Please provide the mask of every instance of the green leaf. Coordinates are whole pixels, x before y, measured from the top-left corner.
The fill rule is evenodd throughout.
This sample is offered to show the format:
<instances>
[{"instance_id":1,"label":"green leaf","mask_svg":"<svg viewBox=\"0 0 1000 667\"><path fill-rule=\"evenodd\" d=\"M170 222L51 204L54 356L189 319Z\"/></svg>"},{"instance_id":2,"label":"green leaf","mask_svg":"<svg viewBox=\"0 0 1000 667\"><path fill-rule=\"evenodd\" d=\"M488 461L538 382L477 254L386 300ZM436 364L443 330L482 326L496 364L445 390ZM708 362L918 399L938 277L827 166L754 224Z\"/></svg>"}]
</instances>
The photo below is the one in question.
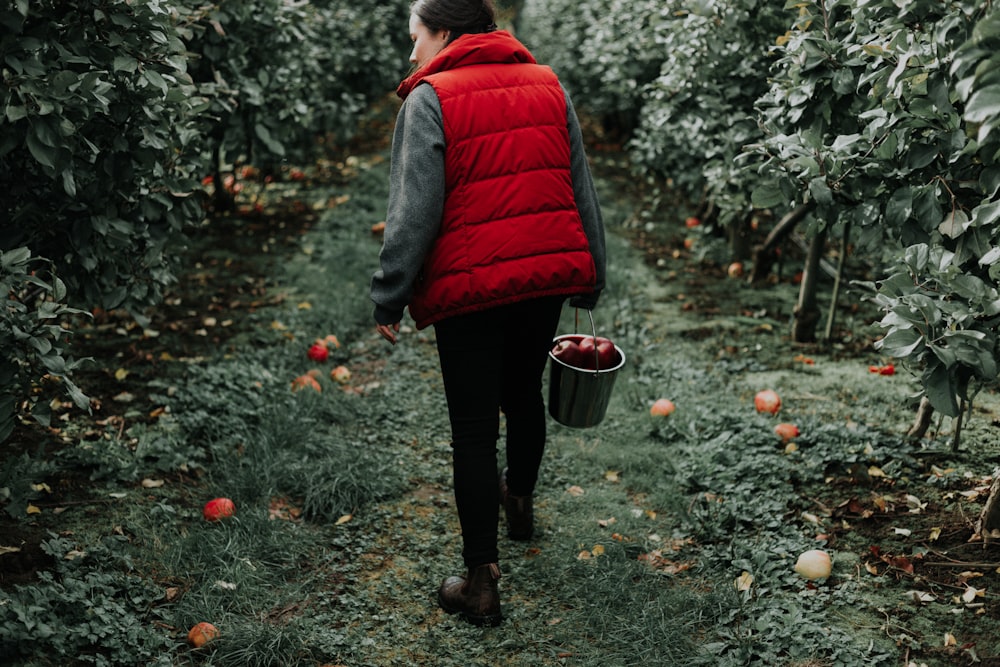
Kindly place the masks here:
<instances>
[{"instance_id":1,"label":"green leaf","mask_svg":"<svg viewBox=\"0 0 1000 667\"><path fill-rule=\"evenodd\" d=\"M956 417L959 413L959 406L957 398L957 380L954 374L939 363L931 363L922 375L922 384L927 398L936 411L950 417Z\"/></svg>"},{"instance_id":2,"label":"green leaf","mask_svg":"<svg viewBox=\"0 0 1000 667\"><path fill-rule=\"evenodd\" d=\"M912 190L909 186L905 186L896 190L891 197L886 205L885 218L887 224L893 227L902 227L912 214L913 210L913 194Z\"/></svg>"},{"instance_id":3,"label":"green leaf","mask_svg":"<svg viewBox=\"0 0 1000 667\"><path fill-rule=\"evenodd\" d=\"M6 272L10 272L15 265L22 264L26 264L29 260L31 256L31 251L26 247L21 247L6 251L0 251L0 267Z\"/></svg>"},{"instance_id":4,"label":"green leaf","mask_svg":"<svg viewBox=\"0 0 1000 667\"><path fill-rule=\"evenodd\" d=\"M26 141L29 151L36 161L44 166L55 169L56 150L50 146L48 146L41 142L32 128L27 134Z\"/></svg>"},{"instance_id":5,"label":"green leaf","mask_svg":"<svg viewBox=\"0 0 1000 667\"><path fill-rule=\"evenodd\" d=\"M975 91L969 99L965 111L966 120L973 123L979 123L994 120L1000 116L1000 84L993 84Z\"/></svg>"},{"instance_id":6,"label":"green leaf","mask_svg":"<svg viewBox=\"0 0 1000 667\"><path fill-rule=\"evenodd\" d=\"M920 332L913 328L891 330L885 337L875 343L876 349L880 349L889 355L898 358L904 358L913 356L924 347L924 339Z\"/></svg>"},{"instance_id":7,"label":"green leaf","mask_svg":"<svg viewBox=\"0 0 1000 667\"><path fill-rule=\"evenodd\" d=\"M779 183L773 180L770 180L756 187L752 192L751 200L754 207L760 209L768 209L777 207L788 203L788 200L783 193Z\"/></svg>"},{"instance_id":8,"label":"green leaf","mask_svg":"<svg viewBox=\"0 0 1000 667\"><path fill-rule=\"evenodd\" d=\"M953 239L961 236L970 225L970 221L967 215L964 211L958 209L949 212L939 226L938 231L943 235Z\"/></svg>"},{"instance_id":9,"label":"green leaf","mask_svg":"<svg viewBox=\"0 0 1000 667\"><path fill-rule=\"evenodd\" d=\"M826 181L824 177L816 177L809 182L809 190L811 195L818 205L822 206L826 206L833 203L833 193Z\"/></svg>"}]
</instances>

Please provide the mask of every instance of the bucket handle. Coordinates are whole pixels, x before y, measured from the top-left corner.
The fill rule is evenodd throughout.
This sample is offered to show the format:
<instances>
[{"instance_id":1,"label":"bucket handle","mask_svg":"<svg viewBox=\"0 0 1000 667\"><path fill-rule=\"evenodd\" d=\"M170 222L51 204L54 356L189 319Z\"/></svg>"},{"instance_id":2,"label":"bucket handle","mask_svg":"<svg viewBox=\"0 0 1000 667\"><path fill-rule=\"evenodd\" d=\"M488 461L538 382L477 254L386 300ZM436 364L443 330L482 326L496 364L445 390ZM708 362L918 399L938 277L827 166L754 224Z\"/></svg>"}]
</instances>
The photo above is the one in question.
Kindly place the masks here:
<instances>
[{"instance_id":1,"label":"bucket handle","mask_svg":"<svg viewBox=\"0 0 1000 667\"><path fill-rule=\"evenodd\" d=\"M599 359L596 343L597 335L593 315L591 310L585 309L589 317L593 333L595 354L595 367L594 374L598 375L600 370ZM579 308L575 308L575 318L574 333L578 333L579 325Z\"/></svg>"}]
</instances>

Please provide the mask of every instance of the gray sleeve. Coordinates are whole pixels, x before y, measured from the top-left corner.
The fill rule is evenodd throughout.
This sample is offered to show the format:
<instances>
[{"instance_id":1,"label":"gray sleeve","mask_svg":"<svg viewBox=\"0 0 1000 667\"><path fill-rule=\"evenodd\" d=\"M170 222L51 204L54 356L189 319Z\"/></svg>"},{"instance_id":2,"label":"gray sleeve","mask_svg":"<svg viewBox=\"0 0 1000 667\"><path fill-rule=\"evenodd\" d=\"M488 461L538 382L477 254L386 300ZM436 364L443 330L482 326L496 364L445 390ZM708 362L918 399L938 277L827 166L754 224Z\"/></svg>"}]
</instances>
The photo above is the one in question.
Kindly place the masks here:
<instances>
[{"instance_id":1,"label":"gray sleeve","mask_svg":"<svg viewBox=\"0 0 1000 667\"><path fill-rule=\"evenodd\" d=\"M445 167L444 162L445 140L440 104L432 86L419 84L408 96L398 114L392 142L388 203L383 244L379 256L379 268L371 279L370 296L375 305L374 318L378 324L393 324L401 320L426 256L438 235L442 217L445 191Z\"/></svg>"},{"instance_id":2,"label":"gray sleeve","mask_svg":"<svg viewBox=\"0 0 1000 667\"><path fill-rule=\"evenodd\" d=\"M571 171L576 202L595 264L597 278L595 292L599 292L605 288L606 268L606 251L604 223L589 164L586 156L580 123L569 95L566 92L567 124L569 132L571 157Z\"/></svg>"}]
</instances>

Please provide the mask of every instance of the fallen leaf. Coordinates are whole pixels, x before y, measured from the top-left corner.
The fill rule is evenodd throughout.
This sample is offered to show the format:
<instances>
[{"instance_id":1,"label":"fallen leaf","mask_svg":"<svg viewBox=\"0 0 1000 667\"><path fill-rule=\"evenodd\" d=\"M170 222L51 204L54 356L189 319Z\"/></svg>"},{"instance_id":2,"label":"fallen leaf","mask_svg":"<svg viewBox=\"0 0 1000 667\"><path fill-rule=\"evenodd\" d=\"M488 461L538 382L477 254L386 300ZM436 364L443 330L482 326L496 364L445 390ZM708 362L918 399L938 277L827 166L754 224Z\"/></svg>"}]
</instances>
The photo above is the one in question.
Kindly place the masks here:
<instances>
[{"instance_id":1,"label":"fallen leaf","mask_svg":"<svg viewBox=\"0 0 1000 667\"><path fill-rule=\"evenodd\" d=\"M591 552L587 550L582 550L577 557L578 560L588 560L592 558Z\"/></svg>"},{"instance_id":2,"label":"fallen leaf","mask_svg":"<svg viewBox=\"0 0 1000 667\"><path fill-rule=\"evenodd\" d=\"M45 483L40 483L38 484L32 484L31 489L37 492L42 492L51 493L51 488Z\"/></svg>"},{"instance_id":3,"label":"fallen leaf","mask_svg":"<svg viewBox=\"0 0 1000 667\"><path fill-rule=\"evenodd\" d=\"M30 515L33 514L39 514L43 511L39 508L31 504L28 504L26 510L26 514Z\"/></svg>"},{"instance_id":4,"label":"fallen leaf","mask_svg":"<svg viewBox=\"0 0 1000 667\"><path fill-rule=\"evenodd\" d=\"M957 645L957 641L954 635L949 632L944 632L944 638L943 645L946 647L955 646Z\"/></svg>"},{"instance_id":5,"label":"fallen leaf","mask_svg":"<svg viewBox=\"0 0 1000 667\"><path fill-rule=\"evenodd\" d=\"M605 553L605 549L602 545L598 544L593 547L591 551L595 557L603 555Z\"/></svg>"},{"instance_id":6,"label":"fallen leaf","mask_svg":"<svg viewBox=\"0 0 1000 667\"><path fill-rule=\"evenodd\" d=\"M748 591L751 589L754 579L753 575L747 571L743 571L741 575L735 579L734 585L738 591Z\"/></svg>"},{"instance_id":7,"label":"fallen leaf","mask_svg":"<svg viewBox=\"0 0 1000 667\"><path fill-rule=\"evenodd\" d=\"M125 379L129 375L129 371L123 368L119 368L115 371L114 376L116 380L121 381Z\"/></svg>"},{"instance_id":8,"label":"fallen leaf","mask_svg":"<svg viewBox=\"0 0 1000 667\"><path fill-rule=\"evenodd\" d=\"M164 480L157 480L148 478L142 479L141 486L144 488L150 489L155 488L159 488L164 486L165 482Z\"/></svg>"},{"instance_id":9,"label":"fallen leaf","mask_svg":"<svg viewBox=\"0 0 1000 667\"><path fill-rule=\"evenodd\" d=\"M812 513L806 512L802 512L801 517L810 523L817 525L821 525L821 521L819 517Z\"/></svg>"},{"instance_id":10,"label":"fallen leaf","mask_svg":"<svg viewBox=\"0 0 1000 667\"><path fill-rule=\"evenodd\" d=\"M70 561L85 557L87 553L79 550L70 550L65 554L64 559Z\"/></svg>"},{"instance_id":11,"label":"fallen leaf","mask_svg":"<svg viewBox=\"0 0 1000 667\"><path fill-rule=\"evenodd\" d=\"M608 482L616 483L620 481L620 475L619 471L614 471L610 470L605 473L604 477Z\"/></svg>"},{"instance_id":12,"label":"fallen leaf","mask_svg":"<svg viewBox=\"0 0 1000 667\"><path fill-rule=\"evenodd\" d=\"M904 536L910 536L912 532L910 529L900 528L893 528L894 534Z\"/></svg>"},{"instance_id":13,"label":"fallen leaf","mask_svg":"<svg viewBox=\"0 0 1000 667\"><path fill-rule=\"evenodd\" d=\"M917 514L926 509L927 504L925 502L921 502L916 496L910 494L906 494L906 503L909 508L909 512L912 513Z\"/></svg>"},{"instance_id":14,"label":"fallen leaf","mask_svg":"<svg viewBox=\"0 0 1000 667\"><path fill-rule=\"evenodd\" d=\"M936 598L934 595L928 592L914 590L909 592L914 602L921 603L928 603L933 602Z\"/></svg>"},{"instance_id":15,"label":"fallen leaf","mask_svg":"<svg viewBox=\"0 0 1000 667\"><path fill-rule=\"evenodd\" d=\"M878 571L876 566L866 561L865 563L865 567L868 572L873 575L878 576Z\"/></svg>"},{"instance_id":16,"label":"fallen leaf","mask_svg":"<svg viewBox=\"0 0 1000 667\"><path fill-rule=\"evenodd\" d=\"M165 589L165 599L169 602L174 600L178 595L180 591L179 587L169 587Z\"/></svg>"},{"instance_id":17,"label":"fallen leaf","mask_svg":"<svg viewBox=\"0 0 1000 667\"><path fill-rule=\"evenodd\" d=\"M338 519L334 524L338 526L343 525L349 522L353 519L353 514L345 514L338 518Z\"/></svg>"},{"instance_id":18,"label":"fallen leaf","mask_svg":"<svg viewBox=\"0 0 1000 667\"><path fill-rule=\"evenodd\" d=\"M4 546L0 546L0 555L12 553L16 553L21 551L21 547Z\"/></svg>"},{"instance_id":19,"label":"fallen leaf","mask_svg":"<svg viewBox=\"0 0 1000 667\"><path fill-rule=\"evenodd\" d=\"M976 597L985 597L985 589L977 589L972 586L967 586L966 590L962 593L962 600L967 604L972 603Z\"/></svg>"},{"instance_id":20,"label":"fallen leaf","mask_svg":"<svg viewBox=\"0 0 1000 667\"><path fill-rule=\"evenodd\" d=\"M577 497L583 496L585 493L584 489L578 486L574 485L575 486L571 486L567 489L567 493L572 496Z\"/></svg>"},{"instance_id":21,"label":"fallen leaf","mask_svg":"<svg viewBox=\"0 0 1000 667\"><path fill-rule=\"evenodd\" d=\"M610 517L612 518L606 519L598 520L598 525L605 528L617 522L614 517Z\"/></svg>"},{"instance_id":22,"label":"fallen leaf","mask_svg":"<svg viewBox=\"0 0 1000 667\"><path fill-rule=\"evenodd\" d=\"M868 470L868 475L871 477L886 477L886 475L879 467L875 466L870 466Z\"/></svg>"},{"instance_id":23,"label":"fallen leaf","mask_svg":"<svg viewBox=\"0 0 1000 667\"><path fill-rule=\"evenodd\" d=\"M933 542L934 541L938 540L941 534L941 527L933 527L929 533L929 541Z\"/></svg>"},{"instance_id":24,"label":"fallen leaf","mask_svg":"<svg viewBox=\"0 0 1000 667\"><path fill-rule=\"evenodd\" d=\"M237 590L237 584L231 582L227 582L222 580L217 580L212 584L217 588L227 590Z\"/></svg>"}]
</instances>

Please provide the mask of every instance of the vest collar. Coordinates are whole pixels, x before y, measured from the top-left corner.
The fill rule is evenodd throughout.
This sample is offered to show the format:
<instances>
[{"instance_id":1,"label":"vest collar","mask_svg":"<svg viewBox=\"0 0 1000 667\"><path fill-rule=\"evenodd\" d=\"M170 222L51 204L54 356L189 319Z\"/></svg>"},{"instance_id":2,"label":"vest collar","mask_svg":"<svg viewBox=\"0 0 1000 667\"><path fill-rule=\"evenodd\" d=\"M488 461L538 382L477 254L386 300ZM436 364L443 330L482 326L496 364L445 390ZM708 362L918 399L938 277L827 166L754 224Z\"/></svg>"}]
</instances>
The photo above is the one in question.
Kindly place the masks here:
<instances>
[{"instance_id":1,"label":"vest collar","mask_svg":"<svg viewBox=\"0 0 1000 667\"><path fill-rule=\"evenodd\" d=\"M488 33L470 34L463 35L447 46L421 68L402 81L396 91L398 96L403 99L426 77L430 75L464 66L483 64L499 64L536 63L535 59L525 46L507 31L500 30Z\"/></svg>"}]
</instances>

